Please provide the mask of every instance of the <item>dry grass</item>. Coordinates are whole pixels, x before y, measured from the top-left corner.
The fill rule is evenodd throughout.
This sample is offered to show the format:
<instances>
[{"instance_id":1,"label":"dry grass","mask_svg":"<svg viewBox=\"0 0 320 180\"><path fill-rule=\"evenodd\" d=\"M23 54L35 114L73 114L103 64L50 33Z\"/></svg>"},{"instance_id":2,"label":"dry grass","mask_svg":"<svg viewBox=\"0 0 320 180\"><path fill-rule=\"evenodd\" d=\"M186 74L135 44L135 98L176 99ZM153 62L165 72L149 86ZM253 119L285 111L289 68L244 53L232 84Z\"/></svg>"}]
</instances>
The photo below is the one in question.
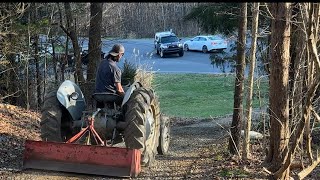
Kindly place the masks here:
<instances>
[{"instance_id":1,"label":"dry grass","mask_svg":"<svg viewBox=\"0 0 320 180\"><path fill-rule=\"evenodd\" d=\"M143 87L150 88L152 87L153 77L154 79L154 73L150 71L147 71L147 69L149 69L148 65L144 64L145 65L136 65L127 61L125 61L122 70L122 83L125 84L131 84L136 81L140 82L143 86Z\"/></svg>"},{"instance_id":2,"label":"dry grass","mask_svg":"<svg viewBox=\"0 0 320 180\"><path fill-rule=\"evenodd\" d=\"M143 87L150 88L152 87L152 83L154 78L154 73L149 71L149 72L144 69L140 67L139 67L136 72L136 75L134 79L135 81L139 81L143 86Z\"/></svg>"}]
</instances>

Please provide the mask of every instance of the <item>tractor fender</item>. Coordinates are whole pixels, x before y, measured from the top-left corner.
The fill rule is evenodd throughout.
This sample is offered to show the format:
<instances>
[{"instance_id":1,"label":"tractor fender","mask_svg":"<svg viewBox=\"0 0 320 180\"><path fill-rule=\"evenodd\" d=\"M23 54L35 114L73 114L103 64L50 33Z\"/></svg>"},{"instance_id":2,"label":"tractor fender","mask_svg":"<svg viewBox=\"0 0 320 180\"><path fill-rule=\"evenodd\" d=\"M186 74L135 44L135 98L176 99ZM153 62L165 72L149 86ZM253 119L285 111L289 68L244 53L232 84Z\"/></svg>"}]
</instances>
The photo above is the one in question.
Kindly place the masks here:
<instances>
[{"instance_id":1,"label":"tractor fender","mask_svg":"<svg viewBox=\"0 0 320 180\"><path fill-rule=\"evenodd\" d=\"M82 115L82 113L85 109L86 108L86 104L84 96L82 92L78 86L76 84L69 80L65 80L60 86L57 92L57 98L60 103L66 108L74 120L80 120ZM76 92L78 96L76 99L71 98L71 94L73 93Z\"/></svg>"},{"instance_id":2,"label":"tractor fender","mask_svg":"<svg viewBox=\"0 0 320 180\"><path fill-rule=\"evenodd\" d=\"M123 107L123 106L129 99L134 90L140 87L142 87L141 83L136 81L137 82L135 82L125 91L125 95L123 99L121 107Z\"/></svg>"}]
</instances>

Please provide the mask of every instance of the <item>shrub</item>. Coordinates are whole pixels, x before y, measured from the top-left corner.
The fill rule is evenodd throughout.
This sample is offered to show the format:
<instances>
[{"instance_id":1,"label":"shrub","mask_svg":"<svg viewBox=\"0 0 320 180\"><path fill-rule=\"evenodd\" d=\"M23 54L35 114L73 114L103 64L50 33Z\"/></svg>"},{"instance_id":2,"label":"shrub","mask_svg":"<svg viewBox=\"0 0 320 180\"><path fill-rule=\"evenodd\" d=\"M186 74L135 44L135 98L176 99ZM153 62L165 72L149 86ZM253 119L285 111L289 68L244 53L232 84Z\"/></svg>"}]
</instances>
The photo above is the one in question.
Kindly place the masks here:
<instances>
[{"instance_id":1,"label":"shrub","mask_svg":"<svg viewBox=\"0 0 320 180\"><path fill-rule=\"evenodd\" d=\"M124 62L122 76L122 84L125 85L131 84L135 81L137 81L141 83L144 87L151 88L151 85L153 80L153 76L154 74L145 70L144 66L141 65L137 66L134 64L125 60Z\"/></svg>"}]
</instances>

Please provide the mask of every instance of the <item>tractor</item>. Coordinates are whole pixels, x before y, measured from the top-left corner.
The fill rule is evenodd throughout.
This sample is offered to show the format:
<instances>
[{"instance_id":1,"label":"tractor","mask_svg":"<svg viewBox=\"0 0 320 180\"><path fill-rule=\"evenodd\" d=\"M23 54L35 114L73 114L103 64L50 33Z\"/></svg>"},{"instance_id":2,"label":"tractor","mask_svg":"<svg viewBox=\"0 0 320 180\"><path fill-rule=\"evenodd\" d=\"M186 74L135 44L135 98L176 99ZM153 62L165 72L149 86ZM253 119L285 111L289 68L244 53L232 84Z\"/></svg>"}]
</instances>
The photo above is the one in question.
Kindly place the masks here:
<instances>
[{"instance_id":1,"label":"tractor","mask_svg":"<svg viewBox=\"0 0 320 180\"><path fill-rule=\"evenodd\" d=\"M90 153L92 147L100 146L99 154L105 154L105 150L109 148L114 148L113 151L122 146L126 149L138 149L141 154L140 162L142 166L150 166L154 162L156 154L165 155L168 153L170 138L170 122L169 118L160 113L158 98L152 89L143 87L140 82L135 82L128 87L123 98L116 94L107 92L103 93L94 93L92 97L95 102L103 103L104 106L97 108L94 104L91 110L87 110L85 98L79 87L73 81L67 80L60 85L58 89L46 94L41 112L42 116L40 124L42 141L40 145L30 145L26 150L24 164L28 164L35 155L41 153L37 151L37 147L47 142L55 142L58 147L56 151L61 151L67 145L80 144ZM73 157L83 156L83 152L74 151ZM70 156L70 151L64 155L66 159L58 160L67 162ZM75 169L69 171L82 173L82 170ZM42 151L46 152L50 151L49 145ZM32 168L36 166L31 165L26 168ZM37 169L45 169L43 165ZM73 162L78 164L85 163L84 162ZM113 176L119 176L116 174L110 174ZM57 155L52 155L55 159ZM110 154L106 156L114 156ZM99 157L96 159L104 159ZM102 173L105 175L109 173Z\"/></svg>"}]
</instances>

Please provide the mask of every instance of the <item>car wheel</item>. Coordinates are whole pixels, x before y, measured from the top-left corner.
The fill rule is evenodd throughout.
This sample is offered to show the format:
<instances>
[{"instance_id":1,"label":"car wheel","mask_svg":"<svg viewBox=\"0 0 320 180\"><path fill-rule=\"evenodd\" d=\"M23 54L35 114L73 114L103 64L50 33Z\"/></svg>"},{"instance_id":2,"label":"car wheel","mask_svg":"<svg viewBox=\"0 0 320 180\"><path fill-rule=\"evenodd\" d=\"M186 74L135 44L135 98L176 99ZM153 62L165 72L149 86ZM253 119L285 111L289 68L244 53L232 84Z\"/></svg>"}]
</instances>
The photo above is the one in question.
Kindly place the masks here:
<instances>
[{"instance_id":1,"label":"car wheel","mask_svg":"<svg viewBox=\"0 0 320 180\"><path fill-rule=\"evenodd\" d=\"M163 58L164 58L164 54L163 50L160 50L160 57Z\"/></svg>"},{"instance_id":2,"label":"car wheel","mask_svg":"<svg viewBox=\"0 0 320 180\"><path fill-rule=\"evenodd\" d=\"M209 52L208 51L207 45L206 47L205 44L202 48L202 52L205 53Z\"/></svg>"},{"instance_id":3,"label":"car wheel","mask_svg":"<svg viewBox=\"0 0 320 180\"><path fill-rule=\"evenodd\" d=\"M185 50L188 51L189 51L189 49L188 44L185 44L184 47Z\"/></svg>"},{"instance_id":4,"label":"car wheel","mask_svg":"<svg viewBox=\"0 0 320 180\"><path fill-rule=\"evenodd\" d=\"M181 58L184 54L184 51L181 51L178 53Z\"/></svg>"}]
</instances>

